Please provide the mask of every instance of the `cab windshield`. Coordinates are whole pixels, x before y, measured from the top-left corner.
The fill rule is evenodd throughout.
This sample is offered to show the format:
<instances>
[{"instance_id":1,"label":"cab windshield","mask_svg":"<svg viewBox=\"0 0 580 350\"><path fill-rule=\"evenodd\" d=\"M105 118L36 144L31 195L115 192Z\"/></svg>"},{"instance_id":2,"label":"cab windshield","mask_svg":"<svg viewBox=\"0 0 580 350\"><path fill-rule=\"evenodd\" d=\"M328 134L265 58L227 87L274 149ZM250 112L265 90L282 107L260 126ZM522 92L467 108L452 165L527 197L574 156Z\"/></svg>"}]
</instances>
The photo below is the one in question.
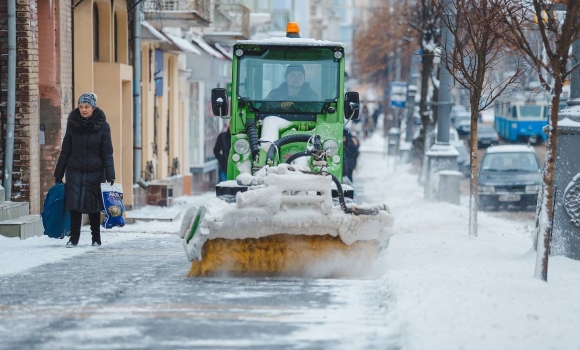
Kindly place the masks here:
<instances>
[{"instance_id":1,"label":"cab windshield","mask_svg":"<svg viewBox=\"0 0 580 350\"><path fill-rule=\"evenodd\" d=\"M261 113L321 113L325 103L336 101L338 97L339 87L339 62L334 57L334 48L283 47L285 48L268 48L261 51L246 51L238 60L238 83L237 88L239 97L251 104L252 108Z\"/></svg>"},{"instance_id":2,"label":"cab windshield","mask_svg":"<svg viewBox=\"0 0 580 350\"><path fill-rule=\"evenodd\" d=\"M500 152L498 153L489 153L485 155L481 167L482 171L495 172L538 172L540 168L540 165L536 156L530 152Z\"/></svg>"}]
</instances>

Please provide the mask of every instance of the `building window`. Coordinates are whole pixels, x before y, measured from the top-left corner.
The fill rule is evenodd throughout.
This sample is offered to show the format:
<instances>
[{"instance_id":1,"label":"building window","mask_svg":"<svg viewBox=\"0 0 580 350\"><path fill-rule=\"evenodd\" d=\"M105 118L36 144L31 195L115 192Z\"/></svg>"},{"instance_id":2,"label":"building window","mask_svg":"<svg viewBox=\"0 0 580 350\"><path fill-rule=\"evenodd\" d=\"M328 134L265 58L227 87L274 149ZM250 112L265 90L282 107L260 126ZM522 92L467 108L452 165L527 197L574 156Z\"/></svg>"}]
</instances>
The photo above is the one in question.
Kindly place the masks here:
<instances>
[{"instance_id":1,"label":"building window","mask_svg":"<svg viewBox=\"0 0 580 350\"><path fill-rule=\"evenodd\" d=\"M115 11L114 18L114 62L118 62L118 25L117 14Z\"/></svg>"},{"instance_id":2,"label":"building window","mask_svg":"<svg viewBox=\"0 0 580 350\"><path fill-rule=\"evenodd\" d=\"M99 19L98 8L96 4L93 4L93 54L94 52L93 58L95 62L99 62Z\"/></svg>"}]
</instances>

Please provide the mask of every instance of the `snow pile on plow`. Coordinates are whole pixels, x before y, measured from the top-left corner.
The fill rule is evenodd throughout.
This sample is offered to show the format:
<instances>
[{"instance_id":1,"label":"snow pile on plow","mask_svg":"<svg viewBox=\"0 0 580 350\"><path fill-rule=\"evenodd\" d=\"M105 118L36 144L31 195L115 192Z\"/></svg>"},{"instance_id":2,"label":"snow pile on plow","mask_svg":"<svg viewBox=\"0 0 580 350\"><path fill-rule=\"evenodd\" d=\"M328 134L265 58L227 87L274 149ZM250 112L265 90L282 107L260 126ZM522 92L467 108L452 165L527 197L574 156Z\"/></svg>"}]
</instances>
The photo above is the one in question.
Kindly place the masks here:
<instances>
[{"instance_id":1,"label":"snow pile on plow","mask_svg":"<svg viewBox=\"0 0 580 350\"><path fill-rule=\"evenodd\" d=\"M189 276L204 276L222 273L238 275L305 275L318 264L335 265L340 261L370 267L381 246L385 245L392 234L393 218L385 205L348 205L342 196L337 200L332 198L333 180L331 175L305 173L295 170L286 163L275 167L266 167L255 175L241 174L234 183L248 186L248 190L227 198L215 198L203 206L190 208L184 217L181 232L186 253L193 266ZM325 268L323 275L344 275L337 270Z\"/></svg>"}]
</instances>

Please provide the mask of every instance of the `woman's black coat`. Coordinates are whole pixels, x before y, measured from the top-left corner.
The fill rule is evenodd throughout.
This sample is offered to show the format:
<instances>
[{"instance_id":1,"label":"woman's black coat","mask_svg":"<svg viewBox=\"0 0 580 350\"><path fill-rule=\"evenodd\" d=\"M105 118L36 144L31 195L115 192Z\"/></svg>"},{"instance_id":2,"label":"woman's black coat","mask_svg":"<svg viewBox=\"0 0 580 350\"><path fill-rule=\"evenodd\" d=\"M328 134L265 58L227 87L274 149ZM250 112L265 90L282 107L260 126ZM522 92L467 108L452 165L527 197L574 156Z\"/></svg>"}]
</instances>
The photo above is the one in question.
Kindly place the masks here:
<instances>
[{"instance_id":1,"label":"woman's black coat","mask_svg":"<svg viewBox=\"0 0 580 350\"><path fill-rule=\"evenodd\" d=\"M113 152L110 127L102 110L97 107L90 118L82 117L78 108L70 113L60 155L54 173L56 181L62 180L66 169L66 197L67 209L90 214L99 212L102 207L102 202L100 186L101 182L115 180Z\"/></svg>"}]
</instances>

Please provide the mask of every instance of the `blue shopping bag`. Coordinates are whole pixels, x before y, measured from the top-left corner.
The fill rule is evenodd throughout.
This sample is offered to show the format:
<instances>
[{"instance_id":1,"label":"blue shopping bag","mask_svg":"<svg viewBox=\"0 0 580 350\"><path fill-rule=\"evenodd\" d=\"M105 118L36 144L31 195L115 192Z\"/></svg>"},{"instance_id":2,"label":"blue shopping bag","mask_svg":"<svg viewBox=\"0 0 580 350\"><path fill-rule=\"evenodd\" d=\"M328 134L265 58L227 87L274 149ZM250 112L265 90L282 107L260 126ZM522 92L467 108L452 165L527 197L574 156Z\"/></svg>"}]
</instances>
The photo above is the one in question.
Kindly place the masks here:
<instances>
[{"instance_id":1,"label":"blue shopping bag","mask_svg":"<svg viewBox=\"0 0 580 350\"><path fill-rule=\"evenodd\" d=\"M123 202L123 190L121 184L115 183L112 185L109 183L101 183L101 188L103 204L103 209L101 213L101 224L103 228L110 229L114 227L123 227L125 224L125 219L126 211Z\"/></svg>"},{"instance_id":2,"label":"blue shopping bag","mask_svg":"<svg viewBox=\"0 0 580 350\"><path fill-rule=\"evenodd\" d=\"M44 229L44 234L52 238L57 238L61 239L66 236L70 236L70 212L66 208L66 203L65 184L61 182L56 184L49 189L44 202L44 208L41 216Z\"/></svg>"}]
</instances>

